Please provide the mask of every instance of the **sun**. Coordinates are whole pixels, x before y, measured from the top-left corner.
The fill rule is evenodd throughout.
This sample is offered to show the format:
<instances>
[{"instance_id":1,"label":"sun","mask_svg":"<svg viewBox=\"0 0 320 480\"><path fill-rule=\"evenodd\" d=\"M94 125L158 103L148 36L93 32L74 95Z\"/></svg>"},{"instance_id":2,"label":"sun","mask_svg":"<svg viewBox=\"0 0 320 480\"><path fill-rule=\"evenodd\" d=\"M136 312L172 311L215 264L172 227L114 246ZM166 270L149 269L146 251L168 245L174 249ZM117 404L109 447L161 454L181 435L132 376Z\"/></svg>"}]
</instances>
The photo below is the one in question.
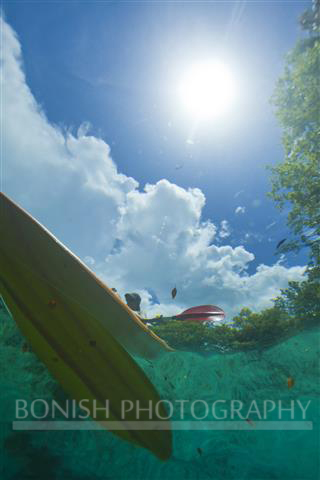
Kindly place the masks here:
<instances>
[{"instance_id":1,"label":"sun","mask_svg":"<svg viewBox=\"0 0 320 480\"><path fill-rule=\"evenodd\" d=\"M235 88L233 75L227 66L218 61L207 61L192 65L185 73L182 78L179 88L179 92L180 99L186 110L197 120L207 120L219 117L227 111L228 111L233 102L235 94Z\"/></svg>"}]
</instances>

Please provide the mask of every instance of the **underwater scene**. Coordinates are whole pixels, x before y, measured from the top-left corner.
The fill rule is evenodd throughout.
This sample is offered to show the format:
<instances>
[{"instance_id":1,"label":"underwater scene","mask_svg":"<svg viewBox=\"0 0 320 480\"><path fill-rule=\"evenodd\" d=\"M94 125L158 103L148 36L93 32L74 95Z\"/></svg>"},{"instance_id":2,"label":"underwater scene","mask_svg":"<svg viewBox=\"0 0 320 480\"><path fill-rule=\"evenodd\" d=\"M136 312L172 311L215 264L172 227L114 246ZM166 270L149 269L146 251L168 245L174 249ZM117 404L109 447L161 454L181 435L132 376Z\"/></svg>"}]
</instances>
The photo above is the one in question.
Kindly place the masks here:
<instances>
[{"instance_id":1,"label":"underwater scene","mask_svg":"<svg viewBox=\"0 0 320 480\"><path fill-rule=\"evenodd\" d=\"M0 475L3 480L268 480L320 480L320 23L320 1L143 1L40 1L2 1L0 13L0 111L0 323L1 393L0 402L1 442Z\"/></svg>"},{"instance_id":2,"label":"underwater scene","mask_svg":"<svg viewBox=\"0 0 320 480\"><path fill-rule=\"evenodd\" d=\"M2 309L1 316L1 332L2 336L1 361L3 366L1 411L2 417L3 465L4 479L171 479L317 479L319 475L319 451L320 443L319 420L319 329L301 333L267 350L238 353L226 355L213 354L206 356L191 352L174 352L153 362L138 360L145 373L151 380L162 397L174 403L175 399L187 400L184 412L186 423L205 416L197 430L174 430L172 455L165 463L144 449L139 449L105 431L12 431L12 423L15 419L15 400L20 397L30 404L36 397L50 402L52 398L65 406L66 395L34 354L24 348L25 340L16 328L12 319ZM201 400L210 405L218 399L225 401L217 414L218 419L224 418L224 412L230 411L230 403L233 398L243 402L243 425L230 430L223 426L218 430L206 430L205 421L214 420L211 414L206 415L202 404L195 405L195 413L191 409L192 402ZM282 421L286 421L286 428L273 426L271 430L260 430L259 425L263 416L263 403L267 399L277 405L274 411L267 414L268 422L278 420L279 401L283 410ZM306 418L313 426L290 430L290 422L297 421L303 423L303 410L296 403L299 399L304 409L308 406ZM294 388L287 388L289 375L295 380ZM252 408L252 401L257 401L258 408ZM65 418L60 412L55 421ZM252 413L247 416L251 405Z\"/></svg>"}]
</instances>

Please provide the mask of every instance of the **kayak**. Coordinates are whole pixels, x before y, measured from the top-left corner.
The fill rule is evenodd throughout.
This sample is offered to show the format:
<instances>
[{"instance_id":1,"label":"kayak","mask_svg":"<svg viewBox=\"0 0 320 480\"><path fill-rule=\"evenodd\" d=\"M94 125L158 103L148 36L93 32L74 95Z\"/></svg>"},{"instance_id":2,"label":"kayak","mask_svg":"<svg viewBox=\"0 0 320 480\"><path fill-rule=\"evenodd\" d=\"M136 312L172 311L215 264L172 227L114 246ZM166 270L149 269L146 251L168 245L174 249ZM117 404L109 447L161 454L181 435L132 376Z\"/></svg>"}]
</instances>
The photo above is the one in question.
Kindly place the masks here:
<instances>
[{"instance_id":1,"label":"kayak","mask_svg":"<svg viewBox=\"0 0 320 480\"><path fill-rule=\"evenodd\" d=\"M197 322L203 323L212 322L216 322L221 321L225 319L225 312L221 308L214 305L203 305L201 306L191 307L175 317L176 320L181 320Z\"/></svg>"},{"instance_id":2,"label":"kayak","mask_svg":"<svg viewBox=\"0 0 320 480\"><path fill-rule=\"evenodd\" d=\"M191 322L208 323L216 323L220 322L225 319L225 312L219 307L212 305L201 305L203 306L192 307L184 311L180 314L168 317L159 316L154 318L148 319L141 319L147 324L155 324L166 323L175 320Z\"/></svg>"},{"instance_id":3,"label":"kayak","mask_svg":"<svg viewBox=\"0 0 320 480\"><path fill-rule=\"evenodd\" d=\"M163 460L169 458L172 450L172 438L169 421L160 419L167 416L163 404L156 406L160 400L158 392L128 352L148 358L173 350L146 326L113 291L104 284L73 254L38 222L1 192L0 195L0 293L18 326L31 345L32 349L71 398L79 402L83 399L88 399L91 418L96 411L95 421L104 422L105 410L95 409L94 400L98 407L105 408L105 401L109 400L110 412L108 420L116 422L115 434L134 444L147 449ZM151 420L162 422L161 429L133 430L127 427L127 421L137 421L135 408L122 419L122 403L125 399L140 405L139 420L150 421L148 408L151 404Z\"/></svg>"}]
</instances>

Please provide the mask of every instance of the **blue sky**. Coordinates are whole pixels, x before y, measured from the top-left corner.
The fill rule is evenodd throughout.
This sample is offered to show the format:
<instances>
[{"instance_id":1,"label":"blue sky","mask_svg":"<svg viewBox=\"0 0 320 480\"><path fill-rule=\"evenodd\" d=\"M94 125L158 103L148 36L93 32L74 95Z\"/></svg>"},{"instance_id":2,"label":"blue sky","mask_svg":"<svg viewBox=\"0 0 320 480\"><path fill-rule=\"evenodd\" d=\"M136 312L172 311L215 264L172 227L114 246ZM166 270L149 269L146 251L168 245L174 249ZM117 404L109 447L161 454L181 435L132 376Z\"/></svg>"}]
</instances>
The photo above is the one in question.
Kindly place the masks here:
<instances>
[{"instance_id":1,"label":"blue sky","mask_svg":"<svg viewBox=\"0 0 320 480\"><path fill-rule=\"evenodd\" d=\"M4 64L4 139L2 188L32 213L104 278L123 293L133 288L142 294L144 308L152 313L156 310L152 303L156 295L163 312L176 313L180 308L207 303L221 304L230 315L246 304L257 309L270 304L270 299L290 278L300 279L306 257L290 255L280 259L274 255L276 243L287 235L285 212L280 214L266 195L270 187L266 164L274 164L282 160L281 133L269 102L276 81L283 69L285 55L300 35L297 19L311 2L11 2L3 2L4 27L2 33ZM192 117L186 116L176 92L177 78L191 62L218 55L233 71L236 85L236 100L226 116L194 129ZM177 305L170 304L170 290L175 283L178 288Z\"/></svg>"}]
</instances>

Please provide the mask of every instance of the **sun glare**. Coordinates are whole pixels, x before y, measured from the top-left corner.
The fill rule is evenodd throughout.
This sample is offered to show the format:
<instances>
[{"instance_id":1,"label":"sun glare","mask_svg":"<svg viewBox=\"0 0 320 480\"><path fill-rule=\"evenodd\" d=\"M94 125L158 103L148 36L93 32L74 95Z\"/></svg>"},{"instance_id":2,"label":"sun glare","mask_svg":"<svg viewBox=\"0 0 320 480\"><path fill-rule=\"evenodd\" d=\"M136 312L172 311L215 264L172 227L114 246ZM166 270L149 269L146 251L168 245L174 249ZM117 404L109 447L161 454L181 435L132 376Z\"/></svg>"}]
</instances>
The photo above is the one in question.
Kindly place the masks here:
<instances>
[{"instance_id":1,"label":"sun glare","mask_svg":"<svg viewBox=\"0 0 320 480\"><path fill-rule=\"evenodd\" d=\"M202 62L204 63L195 64L186 72L182 79L179 89L180 98L187 111L197 120L206 120L214 118L223 114L230 108L234 99L234 80L232 75L227 66L219 62Z\"/></svg>"}]
</instances>

